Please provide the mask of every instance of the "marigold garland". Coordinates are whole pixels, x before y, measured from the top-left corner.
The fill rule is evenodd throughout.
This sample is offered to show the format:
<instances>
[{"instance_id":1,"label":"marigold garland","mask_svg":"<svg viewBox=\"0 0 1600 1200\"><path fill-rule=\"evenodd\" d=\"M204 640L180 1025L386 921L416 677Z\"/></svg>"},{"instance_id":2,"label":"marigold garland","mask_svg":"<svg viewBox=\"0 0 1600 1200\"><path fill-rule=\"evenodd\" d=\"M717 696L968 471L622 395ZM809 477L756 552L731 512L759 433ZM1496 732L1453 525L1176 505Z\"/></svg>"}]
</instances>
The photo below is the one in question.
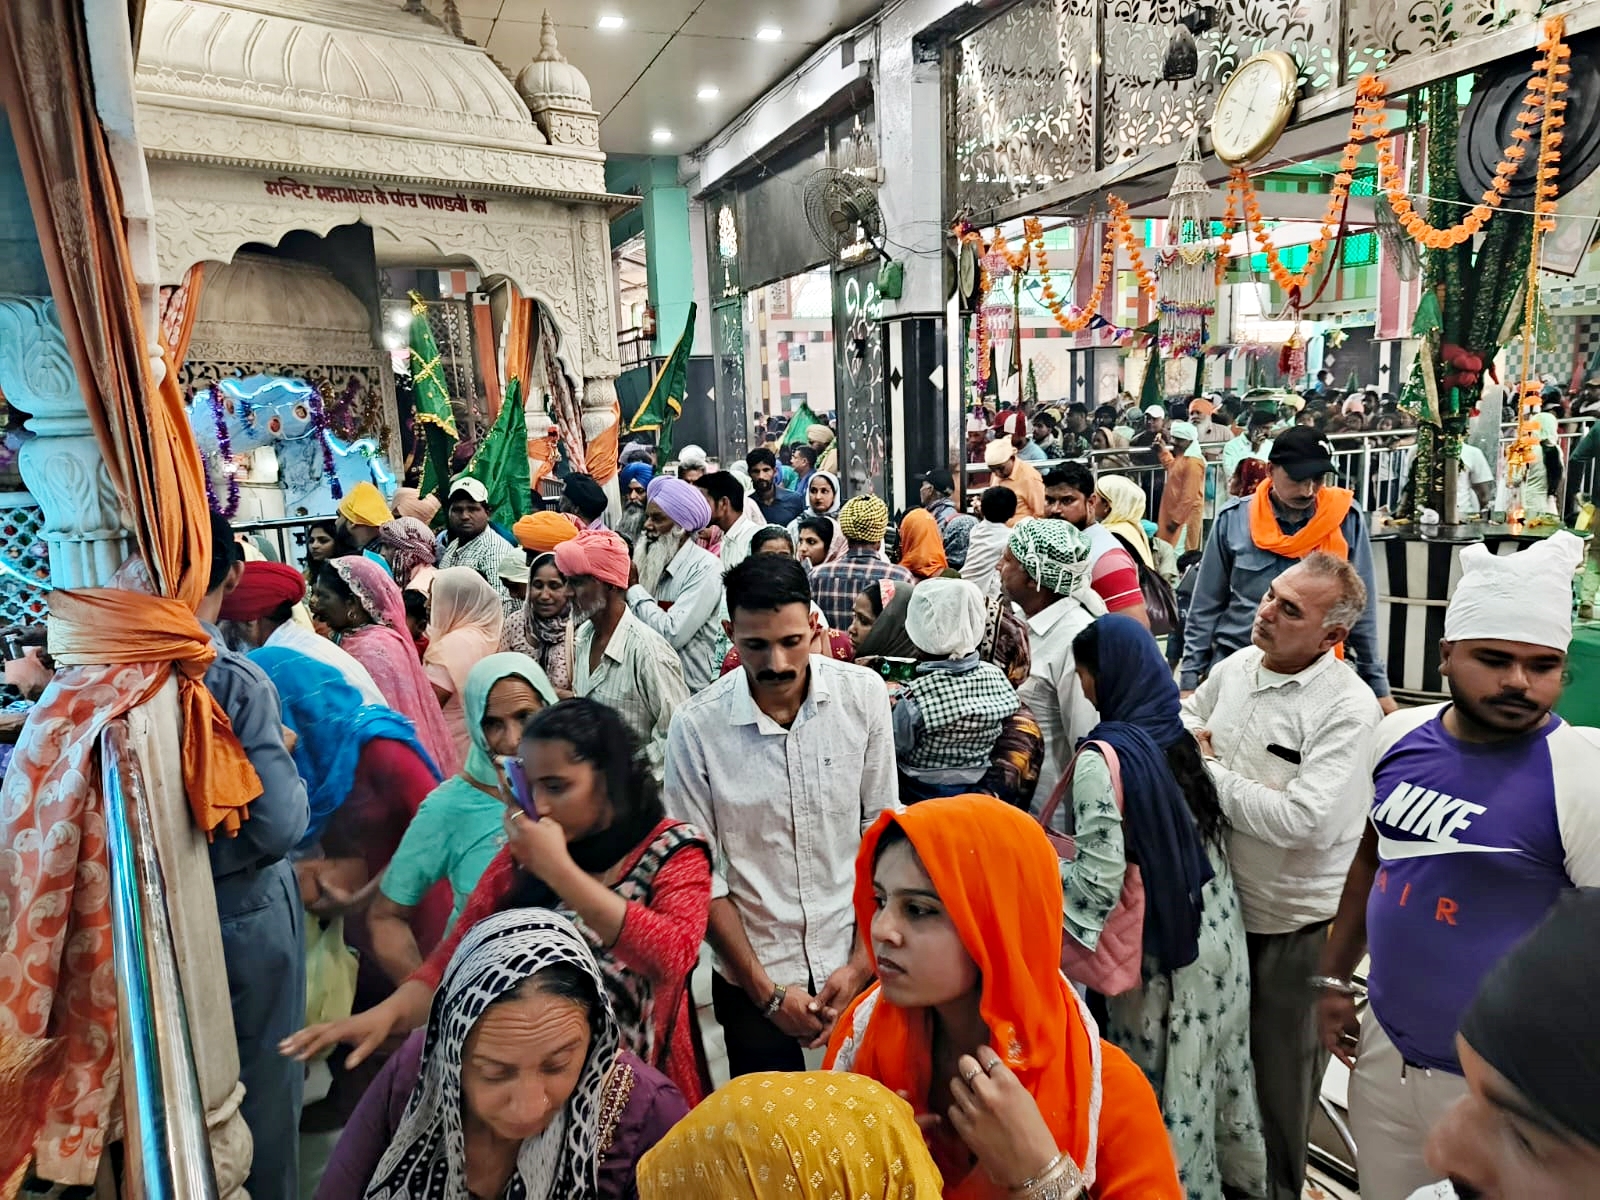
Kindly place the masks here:
<instances>
[{"instance_id":1,"label":"marigold garland","mask_svg":"<svg viewBox=\"0 0 1600 1200\"><path fill-rule=\"evenodd\" d=\"M1143 261L1142 246L1135 239L1127 203L1117 196L1111 195L1107 200L1109 212L1117 238L1130 257L1131 267L1139 288L1153 303L1158 300L1154 277Z\"/></svg>"},{"instance_id":2,"label":"marigold garland","mask_svg":"<svg viewBox=\"0 0 1600 1200\"><path fill-rule=\"evenodd\" d=\"M1065 305L1054 289L1049 271L1048 256L1042 241L1042 232L1036 243L1036 260L1043 275L1042 301L1060 327L1066 332L1077 333L1087 328L1097 313L1113 272L1115 258L1114 233L1108 226L1104 236L1103 247L1095 282L1086 303L1070 317L1063 312Z\"/></svg>"},{"instance_id":3,"label":"marigold garland","mask_svg":"<svg viewBox=\"0 0 1600 1200\"><path fill-rule=\"evenodd\" d=\"M1541 176L1548 164L1558 159L1565 101L1559 97L1569 86L1560 78L1567 74L1570 49L1563 41L1564 20L1558 16L1545 24L1545 36L1538 47L1543 56L1535 63L1511 146L1505 147L1490 187L1460 223L1444 230L1433 226L1415 209L1404 190L1405 182L1388 141L1378 144L1379 180L1403 229L1418 242L1433 250L1462 244L1480 232L1510 190L1512 178L1518 173L1537 128L1539 140L1538 161ZM1554 171L1536 185L1536 211L1541 221L1552 221L1544 232L1554 229L1553 219L1545 215L1554 211Z\"/></svg>"},{"instance_id":4,"label":"marigold garland","mask_svg":"<svg viewBox=\"0 0 1600 1200\"><path fill-rule=\"evenodd\" d=\"M984 261L986 252L981 232L962 221L957 223L953 231L959 242L973 245L979 274L978 291L973 320L976 344L976 363L974 369L974 382L976 391L981 398L987 385L989 353L991 339L983 315L983 309L992 286L992 278Z\"/></svg>"}]
</instances>

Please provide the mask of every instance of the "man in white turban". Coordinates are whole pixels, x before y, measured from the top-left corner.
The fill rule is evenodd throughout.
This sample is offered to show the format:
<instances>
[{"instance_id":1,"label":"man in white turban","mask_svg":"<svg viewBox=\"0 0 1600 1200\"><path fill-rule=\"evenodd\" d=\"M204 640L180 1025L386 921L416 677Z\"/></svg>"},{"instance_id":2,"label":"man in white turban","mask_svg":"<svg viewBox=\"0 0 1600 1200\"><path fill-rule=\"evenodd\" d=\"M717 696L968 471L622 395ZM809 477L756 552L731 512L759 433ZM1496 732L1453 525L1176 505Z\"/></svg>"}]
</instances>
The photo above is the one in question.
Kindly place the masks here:
<instances>
[{"instance_id":1,"label":"man in white turban","mask_svg":"<svg viewBox=\"0 0 1600 1200\"><path fill-rule=\"evenodd\" d=\"M1446 613L1440 670L1449 687L1450 703L1398 712L1380 723L1371 759L1371 813L1318 971L1320 1032L1327 1048L1355 1066L1348 1093L1364 1194L1406 1196L1436 1179L1422 1159L1428 1127L1467 1092L1455 1038L1468 1003L1490 969L1541 922L1560 896L1573 887L1600 887L1600 807L1593 802L1594 781L1600 778L1600 745L1552 712L1561 695L1572 628L1572 580L1585 550L1579 537L1559 532L1521 553L1497 557L1482 543L1461 553L1461 577ZM1370 1010L1358 1023L1348 979L1363 954L1368 954Z\"/></svg>"},{"instance_id":2,"label":"man in white turban","mask_svg":"<svg viewBox=\"0 0 1600 1200\"><path fill-rule=\"evenodd\" d=\"M976 585L961 579L937 578L925 581L913 591L905 616L906 632L921 660L915 675L894 697L893 723L903 802L969 792L988 771L994 747L1006 721L1016 712L1020 702L1002 670L979 659L978 649L985 631L988 606Z\"/></svg>"},{"instance_id":3,"label":"man in white turban","mask_svg":"<svg viewBox=\"0 0 1600 1200\"><path fill-rule=\"evenodd\" d=\"M659 476L649 482L642 536L633 553L632 577L626 600L634 615L672 643L682 662L684 676L691 693L701 690L719 677L720 659L717 648L722 595L721 567L717 557L698 545L693 536L709 524L712 510L702 490L676 477Z\"/></svg>"}]
</instances>

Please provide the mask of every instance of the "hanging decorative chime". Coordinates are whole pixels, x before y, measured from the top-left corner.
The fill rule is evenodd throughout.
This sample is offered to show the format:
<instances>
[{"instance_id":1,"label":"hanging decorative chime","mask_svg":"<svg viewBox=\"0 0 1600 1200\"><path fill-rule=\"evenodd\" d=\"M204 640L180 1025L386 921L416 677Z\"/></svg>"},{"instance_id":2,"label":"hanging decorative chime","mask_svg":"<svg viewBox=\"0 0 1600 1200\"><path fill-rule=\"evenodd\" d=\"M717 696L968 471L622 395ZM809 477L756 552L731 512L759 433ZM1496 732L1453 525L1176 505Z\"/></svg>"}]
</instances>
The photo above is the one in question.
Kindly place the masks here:
<instances>
[{"instance_id":1,"label":"hanging decorative chime","mask_svg":"<svg viewBox=\"0 0 1600 1200\"><path fill-rule=\"evenodd\" d=\"M1206 326L1215 313L1218 293L1216 274L1217 250L1210 237L1209 208L1212 190L1206 181L1197 138L1192 136L1177 167L1169 196L1167 243L1156 255L1160 278L1160 322L1166 349L1172 357L1200 354L1206 338Z\"/></svg>"}]
</instances>

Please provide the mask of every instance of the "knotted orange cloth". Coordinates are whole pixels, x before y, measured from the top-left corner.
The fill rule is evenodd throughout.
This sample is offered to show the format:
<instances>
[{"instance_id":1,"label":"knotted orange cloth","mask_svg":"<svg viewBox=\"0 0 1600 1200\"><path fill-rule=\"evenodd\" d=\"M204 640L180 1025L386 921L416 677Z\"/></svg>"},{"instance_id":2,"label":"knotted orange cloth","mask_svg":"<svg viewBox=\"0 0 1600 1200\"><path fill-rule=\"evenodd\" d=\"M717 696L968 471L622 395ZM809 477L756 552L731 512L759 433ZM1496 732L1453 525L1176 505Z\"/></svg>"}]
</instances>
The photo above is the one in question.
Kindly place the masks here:
<instances>
[{"instance_id":1,"label":"knotted orange cloth","mask_svg":"<svg viewBox=\"0 0 1600 1200\"><path fill-rule=\"evenodd\" d=\"M202 681L217 652L191 610L179 601L113 588L52 591L49 595L49 647L59 665L161 664L144 692L125 705L123 712L147 701L164 685L170 668L178 669L179 702L183 723L183 774L190 807L198 827L210 837L219 829L231 836L236 835L251 803L262 791L261 782L234 734L229 719Z\"/></svg>"},{"instance_id":2,"label":"knotted orange cloth","mask_svg":"<svg viewBox=\"0 0 1600 1200\"><path fill-rule=\"evenodd\" d=\"M1348 545L1342 533L1342 525L1353 504L1353 492L1338 487L1323 487L1318 494L1315 512L1308 524L1295 534L1285 534L1280 527L1271 504L1271 479L1266 479L1258 486L1250 507L1250 529L1252 541L1258 548L1282 557L1300 560L1318 550L1348 561Z\"/></svg>"}]
</instances>

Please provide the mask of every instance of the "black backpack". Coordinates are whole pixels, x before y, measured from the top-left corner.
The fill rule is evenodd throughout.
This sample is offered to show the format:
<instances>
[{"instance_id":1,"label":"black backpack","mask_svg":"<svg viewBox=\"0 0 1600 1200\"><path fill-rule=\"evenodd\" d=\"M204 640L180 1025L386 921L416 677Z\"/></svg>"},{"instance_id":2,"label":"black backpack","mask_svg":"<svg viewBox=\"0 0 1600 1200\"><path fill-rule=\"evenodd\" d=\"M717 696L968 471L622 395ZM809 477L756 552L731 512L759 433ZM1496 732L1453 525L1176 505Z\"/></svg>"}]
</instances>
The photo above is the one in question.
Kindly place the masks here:
<instances>
[{"instance_id":1,"label":"black backpack","mask_svg":"<svg viewBox=\"0 0 1600 1200\"><path fill-rule=\"evenodd\" d=\"M1112 532L1111 536L1127 551L1137 570L1144 603L1151 632L1157 638L1175 633L1180 623L1179 608L1174 590L1164 577L1152 567L1147 565L1133 545L1122 535Z\"/></svg>"}]
</instances>

